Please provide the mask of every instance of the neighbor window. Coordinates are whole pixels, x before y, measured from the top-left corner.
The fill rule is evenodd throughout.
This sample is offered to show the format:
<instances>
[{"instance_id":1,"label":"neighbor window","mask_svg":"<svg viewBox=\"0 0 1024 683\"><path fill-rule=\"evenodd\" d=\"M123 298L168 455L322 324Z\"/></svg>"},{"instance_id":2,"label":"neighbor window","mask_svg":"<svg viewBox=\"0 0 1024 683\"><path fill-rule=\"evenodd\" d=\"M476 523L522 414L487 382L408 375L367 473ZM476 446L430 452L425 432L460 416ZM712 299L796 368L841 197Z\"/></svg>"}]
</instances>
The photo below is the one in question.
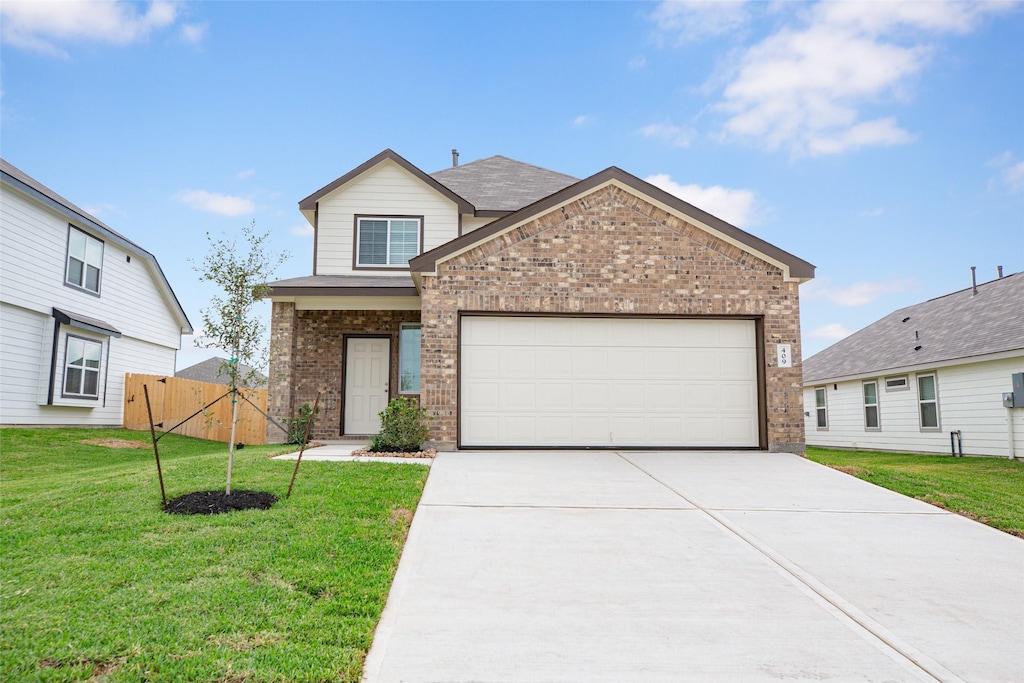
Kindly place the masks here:
<instances>
[{"instance_id":1,"label":"neighbor window","mask_svg":"<svg viewBox=\"0 0 1024 683\"><path fill-rule=\"evenodd\" d=\"M103 242L94 238L78 228L69 227L68 256L66 274L66 282L74 286L83 288L98 294L99 290L103 258Z\"/></svg>"},{"instance_id":2,"label":"neighbor window","mask_svg":"<svg viewBox=\"0 0 1024 683\"><path fill-rule=\"evenodd\" d=\"M907 390L909 385L907 376L902 376L898 377L885 378L885 387L887 392Z\"/></svg>"},{"instance_id":3,"label":"neighbor window","mask_svg":"<svg viewBox=\"0 0 1024 683\"><path fill-rule=\"evenodd\" d=\"M826 387L820 387L815 389L816 412L817 429L828 429L827 416L827 410Z\"/></svg>"},{"instance_id":4,"label":"neighbor window","mask_svg":"<svg viewBox=\"0 0 1024 683\"><path fill-rule=\"evenodd\" d=\"M357 234L356 238L357 266L407 267L410 259L418 255L420 247L420 232L421 220L417 218L397 218L374 217L357 219Z\"/></svg>"},{"instance_id":5,"label":"neighbor window","mask_svg":"<svg viewBox=\"0 0 1024 683\"><path fill-rule=\"evenodd\" d=\"M865 428L869 430L875 430L879 429L879 410L877 390L877 381L863 382L864 413L865 421Z\"/></svg>"},{"instance_id":6,"label":"neighbor window","mask_svg":"<svg viewBox=\"0 0 1024 683\"><path fill-rule=\"evenodd\" d=\"M83 398L98 398L99 388L100 360L103 345L99 342L69 335L67 339L66 347L63 395L68 397Z\"/></svg>"},{"instance_id":7,"label":"neighbor window","mask_svg":"<svg viewBox=\"0 0 1024 683\"><path fill-rule=\"evenodd\" d=\"M921 375L917 377L919 396L920 425L922 429L939 429L939 422L936 384L936 377L933 373L929 375Z\"/></svg>"},{"instance_id":8,"label":"neighbor window","mask_svg":"<svg viewBox=\"0 0 1024 683\"><path fill-rule=\"evenodd\" d=\"M401 325L399 343L400 365L400 381L399 392L405 394L420 394L421 326L418 324Z\"/></svg>"}]
</instances>

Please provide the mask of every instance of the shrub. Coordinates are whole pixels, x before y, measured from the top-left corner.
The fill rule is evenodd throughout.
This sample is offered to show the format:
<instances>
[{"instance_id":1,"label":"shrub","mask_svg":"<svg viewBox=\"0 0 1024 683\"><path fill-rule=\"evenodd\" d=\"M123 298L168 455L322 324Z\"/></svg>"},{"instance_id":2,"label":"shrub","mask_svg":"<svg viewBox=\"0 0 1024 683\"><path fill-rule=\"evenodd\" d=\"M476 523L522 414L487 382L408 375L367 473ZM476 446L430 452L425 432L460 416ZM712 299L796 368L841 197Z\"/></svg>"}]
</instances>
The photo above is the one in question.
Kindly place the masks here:
<instances>
[{"instance_id":1,"label":"shrub","mask_svg":"<svg viewBox=\"0 0 1024 683\"><path fill-rule=\"evenodd\" d=\"M307 401L300 407L298 417L286 419L290 444L301 444L306 434L307 424L309 424L310 434L312 432L316 417L313 413L312 405ZM316 412L319 413L319 406Z\"/></svg>"},{"instance_id":2,"label":"shrub","mask_svg":"<svg viewBox=\"0 0 1024 683\"><path fill-rule=\"evenodd\" d=\"M385 410L380 413L381 423L381 432L372 438L370 450L374 452L416 452L420 450L429 432L429 424L430 416L414 402L405 397L400 397L391 400Z\"/></svg>"}]
</instances>

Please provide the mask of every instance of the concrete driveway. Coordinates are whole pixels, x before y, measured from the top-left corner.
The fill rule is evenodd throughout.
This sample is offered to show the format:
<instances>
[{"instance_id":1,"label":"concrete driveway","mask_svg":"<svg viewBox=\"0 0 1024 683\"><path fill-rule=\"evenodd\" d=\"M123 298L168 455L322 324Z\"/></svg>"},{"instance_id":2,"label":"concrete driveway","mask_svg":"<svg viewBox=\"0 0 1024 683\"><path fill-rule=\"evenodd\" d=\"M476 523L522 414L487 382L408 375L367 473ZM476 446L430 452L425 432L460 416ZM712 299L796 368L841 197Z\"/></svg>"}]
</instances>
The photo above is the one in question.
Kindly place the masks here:
<instances>
[{"instance_id":1,"label":"concrete driveway","mask_svg":"<svg viewBox=\"0 0 1024 683\"><path fill-rule=\"evenodd\" d=\"M792 455L745 452L530 452L443 452L434 464L364 671L366 682L699 681L820 680L833 681L1024 681L1024 541Z\"/></svg>"}]
</instances>

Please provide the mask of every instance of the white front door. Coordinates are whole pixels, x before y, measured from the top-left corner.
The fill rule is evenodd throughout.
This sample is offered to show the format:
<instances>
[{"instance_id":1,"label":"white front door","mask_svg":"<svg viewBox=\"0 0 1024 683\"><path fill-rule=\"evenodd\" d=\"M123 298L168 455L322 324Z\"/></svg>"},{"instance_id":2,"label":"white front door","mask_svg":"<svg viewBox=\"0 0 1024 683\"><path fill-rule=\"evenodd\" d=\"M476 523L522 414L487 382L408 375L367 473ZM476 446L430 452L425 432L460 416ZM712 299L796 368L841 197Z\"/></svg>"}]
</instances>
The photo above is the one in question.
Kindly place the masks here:
<instances>
[{"instance_id":1,"label":"white front door","mask_svg":"<svg viewBox=\"0 0 1024 683\"><path fill-rule=\"evenodd\" d=\"M390 340L386 338L358 338L354 337L347 340L345 352L345 399L343 433L349 435L377 434L380 429L379 413L385 409L388 404L390 360Z\"/></svg>"}]
</instances>

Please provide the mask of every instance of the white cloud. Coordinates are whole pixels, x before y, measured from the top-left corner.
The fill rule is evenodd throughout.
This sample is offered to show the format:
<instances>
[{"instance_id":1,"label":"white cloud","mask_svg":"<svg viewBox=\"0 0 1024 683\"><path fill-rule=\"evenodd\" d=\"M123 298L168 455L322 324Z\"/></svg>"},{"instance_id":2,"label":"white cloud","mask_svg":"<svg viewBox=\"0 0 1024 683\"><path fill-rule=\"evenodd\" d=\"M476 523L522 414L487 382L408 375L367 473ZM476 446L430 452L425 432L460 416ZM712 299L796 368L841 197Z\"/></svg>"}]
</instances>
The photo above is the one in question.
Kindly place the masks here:
<instances>
[{"instance_id":1,"label":"white cloud","mask_svg":"<svg viewBox=\"0 0 1024 683\"><path fill-rule=\"evenodd\" d=\"M109 203L97 204L83 206L83 209L90 214L99 218L103 218L106 216L115 215L125 217L127 214L116 205Z\"/></svg>"},{"instance_id":2,"label":"white cloud","mask_svg":"<svg viewBox=\"0 0 1024 683\"><path fill-rule=\"evenodd\" d=\"M175 198L195 209L228 216L235 216L252 213L255 207L254 203L250 200L240 197L208 192L203 190L182 190Z\"/></svg>"},{"instance_id":3,"label":"white cloud","mask_svg":"<svg viewBox=\"0 0 1024 683\"><path fill-rule=\"evenodd\" d=\"M836 341L843 339L854 332L840 323L831 323L816 328L806 333L808 337L813 338L824 339Z\"/></svg>"},{"instance_id":4,"label":"white cloud","mask_svg":"<svg viewBox=\"0 0 1024 683\"><path fill-rule=\"evenodd\" d=\"M745 25L749 19L746 4L743 0L667 0L658 5L649 17L656 23L661 31L675 34L677 43L695 42L704 38L731 33Z\"/></svg>"},{"instance_id":5,"label":"white cloud","mask_svg":"<svg viewBox=\"0 0 1024 683\"><path fill-rule=\"evenodd\" d=\"M645 178L646 181L731 224L741 227L755 224L758 220L758 208L754 192L750 190L726 188L721 186L704 187L697 185L682 185L674 182L668 174L658 174Z\"/></svg>"},{"instance_id":6,"label":"white cloud","mask_svg":"<svg viewBox=\"0 0 1024 683\"><path fill-rule=\"evenodd\" d=\"M833 287L829 278L819 278L804 284L801 288L801 297L805 300L824 300L843 307L856 307L870 304L888 294L904 292L913 288L918 284L916 280L909 278L894 278L883 281L866 281L857 283L844 287Z\"/></svg>"},{"instance_id":7,"label":"white cloud","mask_svg":"<svg viewBox=\"0 0 1024 683\"><path fill-rule=\"evenodd\" d=\"M290 229L291 234L302 237L312 237L315 232L313 226L307 223L302 223L295 226Z\"/></svg>"},{"instance_id":8,"label":"white cloud","mask_svg":"<svg viewBox=\"0 0 1024 683\"><path fill-rule=\"evenodd\" d=\"M792 155L833 155L864 147L898 145L914 141L914 135L901 127L894 117L864 118L864 109L903 98L912 80L927 66L933 50L928 41L938 34L969 32L985 14L1006 8L1003 3L903 2L821 2L808 7L801 5L787 25L741 54L723 90L717 109L727 115L722 130L725 139L750 140L768 149L788 149Z\"/></svg>"},{"instance_id":9,"label":"white cloud","mask_svg":"<svg viewBox=\"0 0 1024 683\"><path fill-rule=\"evenodd\" d=\"M571 125L578 127L584 126L592 121L592 117L589 115L583 114L585 115L580 115L574 118Z\"/></svg>"},{"instance_id":10,"label":"white cloud","mask_svg":"<svg viewBox=\"0 0 1024 683\"><path fill-rule=\"evenodd\" d=\"M254 176L256 171L252 168L239 171L236 175L236 177L241 180L245 180L250 178Z\"/></svg>"},{"instance_id":11,"label":"white cloud","mask_svg":"<svg viewBox=\"0 0 1024 683\"><path fill-rule=\"evenodd\" d=\"M674 147L681 148L688 148L694 135L693 130L666 123L656 123L645 126L637 131L641 135L645 137L659 139L668 142Z\"/></svg>"},{"instance_id":12,"label":"white cloud","mask_svg":"<svg viewBox=\"0 0 1024 683\"><path fill-rule=\"evenodd\" d=\"M627 64L628 67L632 69L640 69L644 67L647 62L646 57L640 55L631 59Z\"/></svg>"},{"instance_id":13,"label":"white cloud","mask_svg":"<svg viewBox=\"0 0 1024 683\"><path fill-rule=\"evenodd\" d=\"M861 212L861 215L869 217L878 217L884 214L884 207L878 207L871 209L866 209Z\"/></svg>"},{"instance_id":14,"label":"white cloud","mask_svg":"<svg viewBox=\"0 0 1024 683\"><path fill-rule=\"evenodd\" d=\"M191 44L196 45L203 41L210 26L206 23L201 24L186 24L182 25L180 33L182 40Z\"/></svg>"},{"instance_id":15,"label":"white cloud","mask_svg":"<svg viewBox=\"0 0 1024 683\"><path fill-rule=\"evenodd\" d=\"M136 3L100 1L27 2L18 0L5 0L0 6L2 18L2 38L6 44L66 59L69 54L57 44L66 41L88 41L124 45L146 40L152 32L170 26L177 19L177 7L173 2L155 1L144 7Z\"/></svg>"},{"instance_id":16,"label":"white cloud","mask_svg":"<svg viewBox=\"0 0 1024 683\"><path fill-rule=\"evenodd\" d=\"M1024 192L1024 161L1017 161L1014 155L1011 152L1007 151L988 162L990 166L994 166L1000 169L998 177L998 183L1011 193L1015 194Z\"/></svg>"}]
</instances>

